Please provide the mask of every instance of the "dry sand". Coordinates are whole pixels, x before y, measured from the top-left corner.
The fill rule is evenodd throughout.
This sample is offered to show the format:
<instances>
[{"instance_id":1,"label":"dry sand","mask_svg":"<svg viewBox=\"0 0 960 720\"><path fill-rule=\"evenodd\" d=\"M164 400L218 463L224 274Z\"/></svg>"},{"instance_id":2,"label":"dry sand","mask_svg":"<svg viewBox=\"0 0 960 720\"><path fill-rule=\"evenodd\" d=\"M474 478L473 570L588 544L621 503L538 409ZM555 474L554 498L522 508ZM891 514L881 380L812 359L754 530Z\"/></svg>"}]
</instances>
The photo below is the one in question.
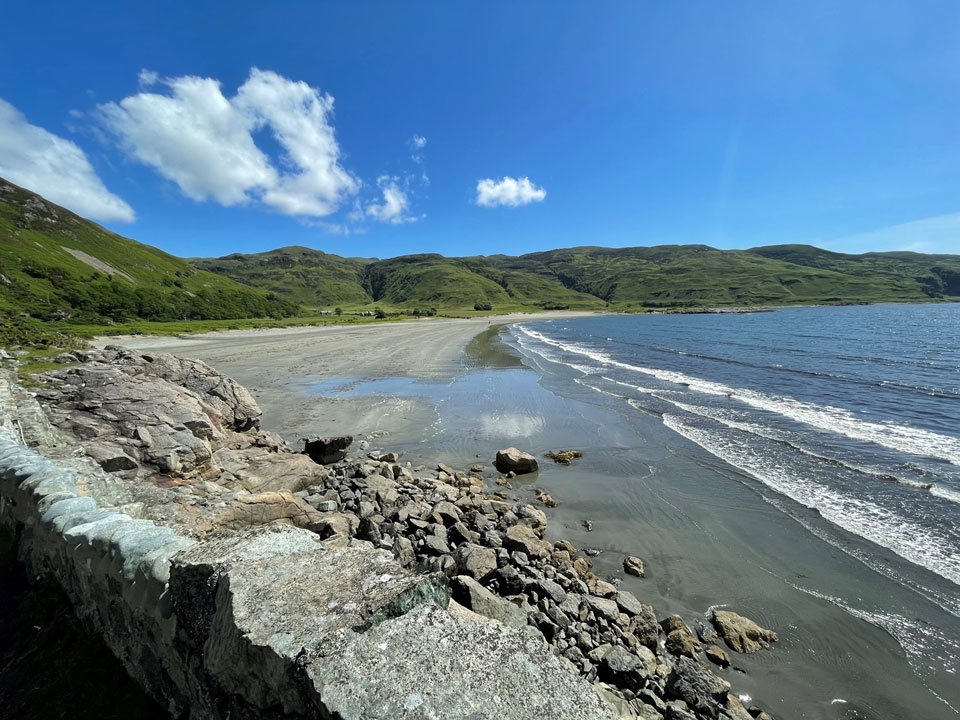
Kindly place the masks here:
<instances>
[{"instance_id":1,"label":"dry sand","mask_svg":"<svg viewBox=\"0 0 960 720\"><path fill-rule=\"evenodd\" d=\"M417 432L432 421L429 409L403 398L379 398L375 403L366 398L332 400L308 393L310 387L321 380L390 377L438 378L453 377L466 369L464 348L473 337L493 326L525 321L558 319L594 315L589 312L549 312L460 319L426 319L402 322L225 331L178 337L143 336L118 338L105 336L96 340L99 346L114 343L142 352L168 352L185 357L200 359L246 386L254 395L264 412L263 427L281 433L291 444L303 435L390 431L394 442L412 441Z\"/></svg>"}]
</instances>

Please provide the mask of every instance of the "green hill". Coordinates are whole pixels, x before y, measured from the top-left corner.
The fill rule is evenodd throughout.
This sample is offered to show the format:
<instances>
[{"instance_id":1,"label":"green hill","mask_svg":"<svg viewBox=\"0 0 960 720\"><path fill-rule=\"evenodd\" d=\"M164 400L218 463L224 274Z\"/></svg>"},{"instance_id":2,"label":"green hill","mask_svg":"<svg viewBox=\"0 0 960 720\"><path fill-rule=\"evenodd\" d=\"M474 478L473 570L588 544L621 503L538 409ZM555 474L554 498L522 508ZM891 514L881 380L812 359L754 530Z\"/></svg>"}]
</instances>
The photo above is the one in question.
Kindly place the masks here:
<instances>
[{"instance_id":1,"label":"green hill","mask_svg":"<svg viewBox=\"0 0 960 720\"><path fill-rule=\"evenodd\" d=\"M226 276L243 283L268 290L306 306L361 305L370 302L369 294L363 284L363 273L370 260L346 258L299 246L292 246L256 254L234 254L214 259L194 258L189 261L198 268Z\"/></svg>"},{"instance_id":2,"label":"green hill","mask_svg":"<svg viewBox=\"0 0 960 720\"><path fill-rule=\"evenodd\" d=\"M152 320L192 320L292 316L300 310L292 300L238 283L222 275L206 272L160 250L114 234L104 228L0 178L0 316L12 320L61 320L73 323L107 324L135 319Z\"/></svg>"},{"instance_id":3,"label":"green hill","mask_svg":"<svg viewBox=\"0 0 960 720\"><path fill-rule=\"evenodd\" d=\"M493 306L494 310L529 308L691 308L713 306L927 301L933 299L960 299L960 256L907 253L876 253L845 255L799 245L772 246L745 250L718 250L701 244L626 248L577 247L523 255L451 258L435 254L411 255L386 260L348 259L301 247L285 248L266 253L192 261L198 266L315 307L383 305L404 308L417 306L469 310L476 304Z\"/></svg>"}]
</instances>

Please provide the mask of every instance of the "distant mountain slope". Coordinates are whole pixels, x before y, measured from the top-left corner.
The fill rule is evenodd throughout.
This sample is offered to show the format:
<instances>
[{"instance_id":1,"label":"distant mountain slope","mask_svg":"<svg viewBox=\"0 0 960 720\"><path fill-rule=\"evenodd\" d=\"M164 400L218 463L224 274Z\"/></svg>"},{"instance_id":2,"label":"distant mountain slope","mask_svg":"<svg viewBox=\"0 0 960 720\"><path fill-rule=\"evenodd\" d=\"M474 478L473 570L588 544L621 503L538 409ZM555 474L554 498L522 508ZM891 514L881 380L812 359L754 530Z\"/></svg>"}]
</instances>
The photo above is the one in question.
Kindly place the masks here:
<instances>
[{"instance_id":1,"label":"distant mountain slope","mask_svg":"<svg viewBox=\"0 0 960 720\"><path fill-rule=\"evenodd\" d=\"M874 252L857 255L838 253L804 245L780 245L753 248L748 252L766 257L805 266L830 270L858 277L884 278L891 281L907 283L916 282L931 296L960 296L960 255L926 254L911 252ZM960 237L956 245L960 248Z\"/></svg>"},{"instance_id":2,"label":"distant mountain slope","mask_svg":"<svg viewBox=\"0 0 960 720\"><path fill-rule=\"evenodd\" d=\"M343 304L469 308L478 303L502 307L569 307L574 308L691 307L737 305L919 301L937 298L960 299L960 256L901 253L839 254L799 245L761 247L750 250L718 250L701 244L627 248L578 247L529 254L517 257L501 255L459 258L431 254L403 256L386 260L347 259L305 248L284 248L266 253L192 261L199 266L312 306L325 307Z\"/></svg>"},{"instance_id":3,"label":"distant mountain slope","mask_svg":"<svg viewBox=\"0 0 960 720\"><path fill-rule=\"evenodd\" d=\"M44 320L57 319L97 323L137 318L150 320L223 319L294 315L300 310L292 301L238 283L222 275L201 271L181 259L113 233L58 206L29 191L0 179L0 313L9 317L25 315Z\"/></svg>"}]
</instances>

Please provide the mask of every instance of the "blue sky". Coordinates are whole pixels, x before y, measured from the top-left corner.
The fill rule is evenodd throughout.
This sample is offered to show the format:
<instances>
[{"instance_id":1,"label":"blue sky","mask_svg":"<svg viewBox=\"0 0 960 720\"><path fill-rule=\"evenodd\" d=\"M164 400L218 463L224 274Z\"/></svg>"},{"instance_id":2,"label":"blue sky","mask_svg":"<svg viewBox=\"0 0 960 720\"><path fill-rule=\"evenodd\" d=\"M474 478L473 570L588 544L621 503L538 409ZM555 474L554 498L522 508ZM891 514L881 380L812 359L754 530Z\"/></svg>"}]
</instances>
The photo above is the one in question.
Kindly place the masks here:
<instances>
[{"instance_id":1,"label":"blue sky","mask_svg":"<svg viewBox=\"0 0 960 720\"><path fill-rule=\"evenodd\" d=\"M850 252L895 249L960 253L960 2L486 2L354 2L340 3L8 3L0 38L0 174L127 235L182 256L211 256L300 244L340 254L384 257L420 251L457 255L517 253L584 244L618 246L701 242L725 249L797 241Z\"/></svg>"}]
</instances>

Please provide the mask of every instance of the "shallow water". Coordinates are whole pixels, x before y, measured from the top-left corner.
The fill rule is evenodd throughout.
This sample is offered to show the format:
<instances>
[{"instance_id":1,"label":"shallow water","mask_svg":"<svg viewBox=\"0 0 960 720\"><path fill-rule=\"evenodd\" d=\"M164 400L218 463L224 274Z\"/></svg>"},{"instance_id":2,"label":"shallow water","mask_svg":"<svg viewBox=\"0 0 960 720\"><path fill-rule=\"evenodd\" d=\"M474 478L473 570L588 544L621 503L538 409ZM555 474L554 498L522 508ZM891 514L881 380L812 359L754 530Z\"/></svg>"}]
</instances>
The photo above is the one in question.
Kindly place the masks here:
<instances>
[{"instance_id":1,"label":"shallow water","mask_svg":"<svg viewBox=\"0 0 960 720\"><path fill-rule=\"evenodd\" d=\"M717 605L729 606L780 633L774 649L734 659L738 670L725 671L738 692L749 694L783 718L951 718L960 706L960 682L956 676L960 649L960 504L960 350L960 305L793 309L754 315L690 315L589 318L526 324L484 334L468 347L463 372L431 382L406 378L338 379L313 386L313 393L380 408L379 430L391 433L380 444L405 451L405 459L465 465L488 461L496 448L511 444L538 454L557 448L581 448L586 456L569 468L545 464L531 483L547 489L561 504L551 512L550 534L604 550L595 563L600 572L619 575L623 553L640 555L649 567L647 579L624 578L624 585L663 614L679 612L691 621ZM515 495L532 495L531 486L517 483ZM583 530L583 518L594 520L594 532Z\"/></svg>"}]
</instances>

